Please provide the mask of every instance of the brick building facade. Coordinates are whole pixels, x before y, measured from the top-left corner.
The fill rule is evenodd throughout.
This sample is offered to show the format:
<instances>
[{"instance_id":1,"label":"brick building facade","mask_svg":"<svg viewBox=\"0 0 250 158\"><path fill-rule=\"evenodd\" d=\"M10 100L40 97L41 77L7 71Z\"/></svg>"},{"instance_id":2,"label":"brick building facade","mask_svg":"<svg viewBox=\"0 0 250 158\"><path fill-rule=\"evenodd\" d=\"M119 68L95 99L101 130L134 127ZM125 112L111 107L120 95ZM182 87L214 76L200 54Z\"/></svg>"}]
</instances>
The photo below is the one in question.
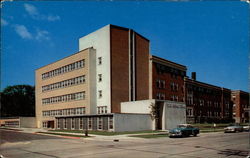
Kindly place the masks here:
<instances>
[{"instance_id":1,"label":"brick building facade","mask_svg":"<svg viewBox=\"0 0 250 158\"><path fill-rule=\"evenodd\" d=\"M231 97L233 104L233 117L237 123L249 122L249 93L243 91L237 90L234 91L232 91Z\"/></svg>"},{"instance_id":2,"label":"brick building facade","mask_svg":"<svg viewBox=\"0 0 250 158\"><path fill-rule=\"evenodd\" d=\"M153 88L152 93L153 99L163 100L167 100L179 102L184 102L184 78L186 75L186 70L187 70L186 66L181 65L156 56L152 56L151 61L152 59L152 90Z\"/></svg>"},{"instance_id":3,"label":"brick building facade","mask_svg":"<svg viewBox=\"0 0 250 158\"><path fill-rule=\"evenodd\" d=\"M216 122L231 122L232 120L232 108L231 97L230 99L231 92L230 90L225 88L219 87L198 81L197 82L195 78L192 79L186 78L184 79L185 87L185 100L187 108L187 122L191 123Z\"/></svg>"}]
</instances>

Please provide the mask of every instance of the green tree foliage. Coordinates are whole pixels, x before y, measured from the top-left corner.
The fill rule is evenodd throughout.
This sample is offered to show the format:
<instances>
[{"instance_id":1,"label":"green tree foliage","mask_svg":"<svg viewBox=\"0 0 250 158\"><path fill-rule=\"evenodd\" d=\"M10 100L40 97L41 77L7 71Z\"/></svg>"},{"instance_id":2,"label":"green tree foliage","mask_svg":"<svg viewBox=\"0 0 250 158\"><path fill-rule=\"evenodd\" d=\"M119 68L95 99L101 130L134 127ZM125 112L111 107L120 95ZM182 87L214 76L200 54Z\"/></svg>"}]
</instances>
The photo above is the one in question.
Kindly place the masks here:
<instances>
[{"instance_id":1,"label":"green tree foliage","mask_svg":"<svg viewBox=\"0 0 250 158\"><path fill-rule=\"evenodd\" d=\"M33 86L27 85L16 85L12 86L9 86L4 89L1 93L1 117L23 116L35 116L35 89Z\"/></svg>"}]
</instances>

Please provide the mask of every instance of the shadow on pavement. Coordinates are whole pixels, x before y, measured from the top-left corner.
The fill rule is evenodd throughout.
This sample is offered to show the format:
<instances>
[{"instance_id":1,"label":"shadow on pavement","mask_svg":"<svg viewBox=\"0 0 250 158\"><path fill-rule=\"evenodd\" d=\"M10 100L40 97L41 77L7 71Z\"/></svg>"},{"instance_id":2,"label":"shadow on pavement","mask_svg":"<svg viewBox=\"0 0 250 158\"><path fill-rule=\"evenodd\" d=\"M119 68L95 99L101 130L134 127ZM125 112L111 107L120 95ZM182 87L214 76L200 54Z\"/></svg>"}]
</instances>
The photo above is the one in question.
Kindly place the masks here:
<instances>
[{"instance_id":1,"label":"shadow on pavement","mask_svg":"<svg viewBox=\"0 0 250 158\"><path fill-rule=\"evenodd\" d=\"M248 151L239 150L231 149L226 149L221 151L220 151L217 153L221 155L232 156L238 156L247 157L248 155Z\"/></svg>"}]
</instances>

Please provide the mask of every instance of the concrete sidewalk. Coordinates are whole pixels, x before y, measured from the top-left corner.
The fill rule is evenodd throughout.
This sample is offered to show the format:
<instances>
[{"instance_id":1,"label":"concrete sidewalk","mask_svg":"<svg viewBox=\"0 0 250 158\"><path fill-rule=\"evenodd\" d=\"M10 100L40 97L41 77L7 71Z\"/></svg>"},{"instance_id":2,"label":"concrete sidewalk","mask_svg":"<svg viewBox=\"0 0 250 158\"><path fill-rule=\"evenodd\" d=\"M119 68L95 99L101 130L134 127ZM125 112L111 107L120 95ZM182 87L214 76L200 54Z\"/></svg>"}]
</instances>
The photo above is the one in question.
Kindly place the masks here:
<instances>
[{"instance_id":1,"label":"concrete sidewalk","mask_svg":"<svg viewBox=\"0 0 250 158\"><path fill-rule=\"evenodd\" d=\"M101 141L101 140L105 141L109 141L132 140L141 140L144 138L133 137L129 137L132 136L141 135L158 134L167 134L168 132L154 132L150 133L143 133L129 134L111 135L107 136L105 135L101 135L89 134L87 135L91 137L83 138L81 139L90 140L96 140ZM48 135L59 136L60 138L60 135L56 135L50 134L48 133L62 134L75 135L76 137L79 136L85 136L85 134L83 133L64 132L57 132L49 130L36 128L9 128L5 127L7 128L0 128L3 129L8 130L12 130L20 132L28 133L43 134ZM38 133L40 132L46 132L44 133Z\"/></svg>"}]
</instances>

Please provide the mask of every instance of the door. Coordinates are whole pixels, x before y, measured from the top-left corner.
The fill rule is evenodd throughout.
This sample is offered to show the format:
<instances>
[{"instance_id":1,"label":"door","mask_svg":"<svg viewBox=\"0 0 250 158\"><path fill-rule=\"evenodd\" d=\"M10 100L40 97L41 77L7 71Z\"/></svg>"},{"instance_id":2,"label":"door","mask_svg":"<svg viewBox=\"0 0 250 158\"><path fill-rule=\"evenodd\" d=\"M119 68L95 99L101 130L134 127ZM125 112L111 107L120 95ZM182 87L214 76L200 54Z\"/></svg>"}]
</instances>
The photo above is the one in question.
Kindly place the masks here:
<instances>
[{"instance_id":1,"label":"door","mask_svg":"<svg viewBox=\"0 0 250 158\"><path fill-rule=\"evenodd\" d=\"M54 128L54 121L48 121L48 128Z\"/></svg>"}]
</instances>

